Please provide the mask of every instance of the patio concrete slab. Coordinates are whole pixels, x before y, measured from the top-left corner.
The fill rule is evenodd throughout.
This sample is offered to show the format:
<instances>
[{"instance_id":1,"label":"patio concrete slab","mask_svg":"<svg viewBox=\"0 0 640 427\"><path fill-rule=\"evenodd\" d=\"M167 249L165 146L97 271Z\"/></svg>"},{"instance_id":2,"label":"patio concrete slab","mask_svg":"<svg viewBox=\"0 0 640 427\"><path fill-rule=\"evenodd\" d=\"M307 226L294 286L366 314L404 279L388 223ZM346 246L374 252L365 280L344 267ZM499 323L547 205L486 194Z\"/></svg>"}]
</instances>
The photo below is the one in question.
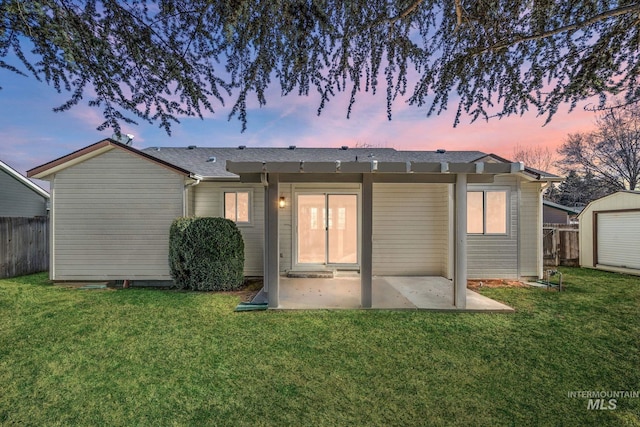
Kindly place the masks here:
<instances>
[{"instance_id":1,"label":"patio concrete slab","mask_svg":"<svg viewBox=\"0 0 640 427\"><path fill-rule=\"evenodd\" d=\"M360 307L360 277L320 278L298 278L280 277L279 296L279 308L286 309L352 309Z\"/></svg>"},{"instance_id":2,"label":"patio concrete slab","mask_svg":"<svg viewBox=\"0 0 640 427\"><path fill-rule=\"evenodd\" d=\"M457 308L453 305L453 285L451 281L442 277L422 276L417 277L395 276L375 276L372 285L372 309L418 309L422 310L496 312L514 312L513 308L498 302L467 289L467 307L464 311ZM280 302L279 309L355 309L360 308L360 278L356 276L328 278L296 278L280 277Z\"/></svg>"},{"instance_id":3,"label":"patio concrete slab","mask_svg":"<svg viewBox=\"0 0 640 427\"><path fill-rule=\"evenodd\" d=\"M387 276L383 277L375 277L374 281L386 283L414 304L416 308L431 309L455 309L453 297L453 285L451 281L441 277L418 277L396 276Z\"/></svg>"}]
</instances>

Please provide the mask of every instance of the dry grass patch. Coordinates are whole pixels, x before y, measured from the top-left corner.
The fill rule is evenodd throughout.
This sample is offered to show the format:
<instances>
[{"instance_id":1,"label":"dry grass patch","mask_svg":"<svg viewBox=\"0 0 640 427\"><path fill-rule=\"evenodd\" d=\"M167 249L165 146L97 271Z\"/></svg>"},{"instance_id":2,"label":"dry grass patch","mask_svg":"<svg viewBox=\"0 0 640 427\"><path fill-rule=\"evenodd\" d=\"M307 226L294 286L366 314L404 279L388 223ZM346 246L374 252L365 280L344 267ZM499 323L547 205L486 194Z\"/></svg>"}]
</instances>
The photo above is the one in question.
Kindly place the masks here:
<instances>
[{"instance_id":1,"label":"dry grass patch","mask_svg":"<svg viewBox=\"0 0 640 427\"><path fill-rule=\"evenodd\" d=\"M468 280L467 284L467 288L476 291L482 288L520 288L527 287L530 286L520 281L515 280L503 279L476 279L472 280Z\"/></svg>"}]
</instances>

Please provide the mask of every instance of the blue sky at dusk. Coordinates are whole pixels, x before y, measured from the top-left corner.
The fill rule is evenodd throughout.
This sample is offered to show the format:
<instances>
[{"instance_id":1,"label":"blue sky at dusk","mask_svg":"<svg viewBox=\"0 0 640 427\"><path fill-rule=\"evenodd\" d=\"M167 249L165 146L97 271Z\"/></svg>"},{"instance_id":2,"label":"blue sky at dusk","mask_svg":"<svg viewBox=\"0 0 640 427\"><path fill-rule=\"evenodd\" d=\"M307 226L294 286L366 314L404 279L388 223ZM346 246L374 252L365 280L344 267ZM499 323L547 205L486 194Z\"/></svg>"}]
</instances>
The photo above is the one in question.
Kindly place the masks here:
<instances>
[{"instance_id":1,"label":"blue sky at dusk","mask_svg":"<svg viewBox=\"0 0 640 427\"><path fill-rule=\"evenodd\" d=\"M442 148L449 150L477 150L494 153L509 158L516 144L527 146L548 146L554 149L571 133L588 130L593 127L594 114L580 107L567 115L568 106L561 109L547 126L543 126L545 118L536 116L533 112L521 117L511 117L500 120L470 122L468 117L463 116L457 128L453 128L454 105L443 115L425 118L426 109L409 106L402 100L395 101L392 121L387 121L385 93L381 91L375 96L364 92L358 97L350 119L346 118L348 95L342 94L331 100L320 116L316 114L320 97L280 96L279 87L274 86L267 95L267 107L250 106L248 114L248 129L241 134L241 123L236 119L227 120L231 98L225 107L218 106L217 113L201 119L186 117L172 127L173 135L169 136L156 125L141 123L137 126L123 125L123 132L135 135L134 146L138 148L153 146L235 146L240 145L282 147L291 145L324 147L353 146L357 143L366 143L398 149L431 150ZM69 98L67 93L58 94L52 87L31 77L20 76L6 70L0 71L0 159L23 174L30 169L112 135L110 130L100 132L95 129L102 121L102 111L86 106L89 96L79 105L66 112L54 113L53 109Z\"/></svg>"}]
</instances>

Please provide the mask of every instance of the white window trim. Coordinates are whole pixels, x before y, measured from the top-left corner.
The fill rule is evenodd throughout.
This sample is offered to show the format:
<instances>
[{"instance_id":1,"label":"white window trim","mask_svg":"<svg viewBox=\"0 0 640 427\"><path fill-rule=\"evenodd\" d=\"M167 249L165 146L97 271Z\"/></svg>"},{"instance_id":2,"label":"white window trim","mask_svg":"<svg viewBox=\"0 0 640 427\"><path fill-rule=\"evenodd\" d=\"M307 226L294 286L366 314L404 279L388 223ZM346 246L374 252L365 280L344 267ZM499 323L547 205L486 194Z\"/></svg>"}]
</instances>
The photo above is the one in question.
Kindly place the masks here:
<instances>
[{"instance_id":1,"label":"white window trim","mask_svg":"<svg viewBox=\"0 0 640 427\"><path fill-rule=\"evenodd\" d=\"M483 192L483 233L475 233L467 232L467 235L472 236L498 236L502 237L510 235L511 219L511 189L508 187L472 187L468 186L467 193L476 192ZM506 224L504 233L486 233L486 192L505 192L506 194L505 206L506 210L505 214Z\"/></svg>"},{"instance_id":2,"label":"white window trim","mask_svg":"<svg viewBox=\"0 0 640 427\"><path fill-rule=\"evenodd\" d=\"M293 186L291 194L293 194L291 210L291 216L293 223L293 231L291 234L291 245L292 251L291 255L292 271L303 271L307 270L311 267L316 267L348 269L359 269L361 264L361 243L362 239L361 234L362 226L361 185L353 188L348 188L329 186L323 183L323 187ZM357 219L358 223L357 232L357 262L346 264L315 264L299 263L298 258L298 224L297 211L298 195L325 195L357 195Z\"/></svg>"},{"instance_id":3,"label":"white window trim","mask_svg":"<svg viewBox=\"0 0 640 427\"><path fill-rule=\"evenodd\" d=\"M221 217L226 219L225 195L228 193L248 193L248 222L233 221L239 227L249 227L253 226L254 222L253 217L253 189L247 188L223 188L221 194ZM237 207L236 209L236 216L237 214Z\"/></svg>"}]
</instances>

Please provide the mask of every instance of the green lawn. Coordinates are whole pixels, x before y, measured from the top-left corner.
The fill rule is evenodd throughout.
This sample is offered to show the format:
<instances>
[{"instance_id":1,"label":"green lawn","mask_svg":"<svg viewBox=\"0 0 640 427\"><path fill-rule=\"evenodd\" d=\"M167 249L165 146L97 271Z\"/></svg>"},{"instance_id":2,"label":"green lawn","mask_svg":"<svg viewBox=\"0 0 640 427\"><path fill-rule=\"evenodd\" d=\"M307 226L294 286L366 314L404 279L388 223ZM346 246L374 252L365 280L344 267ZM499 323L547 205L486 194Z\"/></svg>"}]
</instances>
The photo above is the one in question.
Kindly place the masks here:
<instances>
[{"instance_id":1,"label":"green lawn","mask_svg":"<svg viewBox=\"0 0 640 427\"><path fill-rule=\"evenodd\" d=\"M140 289L83 291L52 286L42 274L0 281L0 425L285 425L304 426L333 425L640 425L640 398L617 398L616 410L587 410L588 398L568 398L569 391L640 391L640 278L578 269L563 269L567 291L560 293L528 288L485 289L482 293L517 308L516 314L482 314L405 311L278 311L233 313L238 296Z\"/></svg>"}]
</instances>

